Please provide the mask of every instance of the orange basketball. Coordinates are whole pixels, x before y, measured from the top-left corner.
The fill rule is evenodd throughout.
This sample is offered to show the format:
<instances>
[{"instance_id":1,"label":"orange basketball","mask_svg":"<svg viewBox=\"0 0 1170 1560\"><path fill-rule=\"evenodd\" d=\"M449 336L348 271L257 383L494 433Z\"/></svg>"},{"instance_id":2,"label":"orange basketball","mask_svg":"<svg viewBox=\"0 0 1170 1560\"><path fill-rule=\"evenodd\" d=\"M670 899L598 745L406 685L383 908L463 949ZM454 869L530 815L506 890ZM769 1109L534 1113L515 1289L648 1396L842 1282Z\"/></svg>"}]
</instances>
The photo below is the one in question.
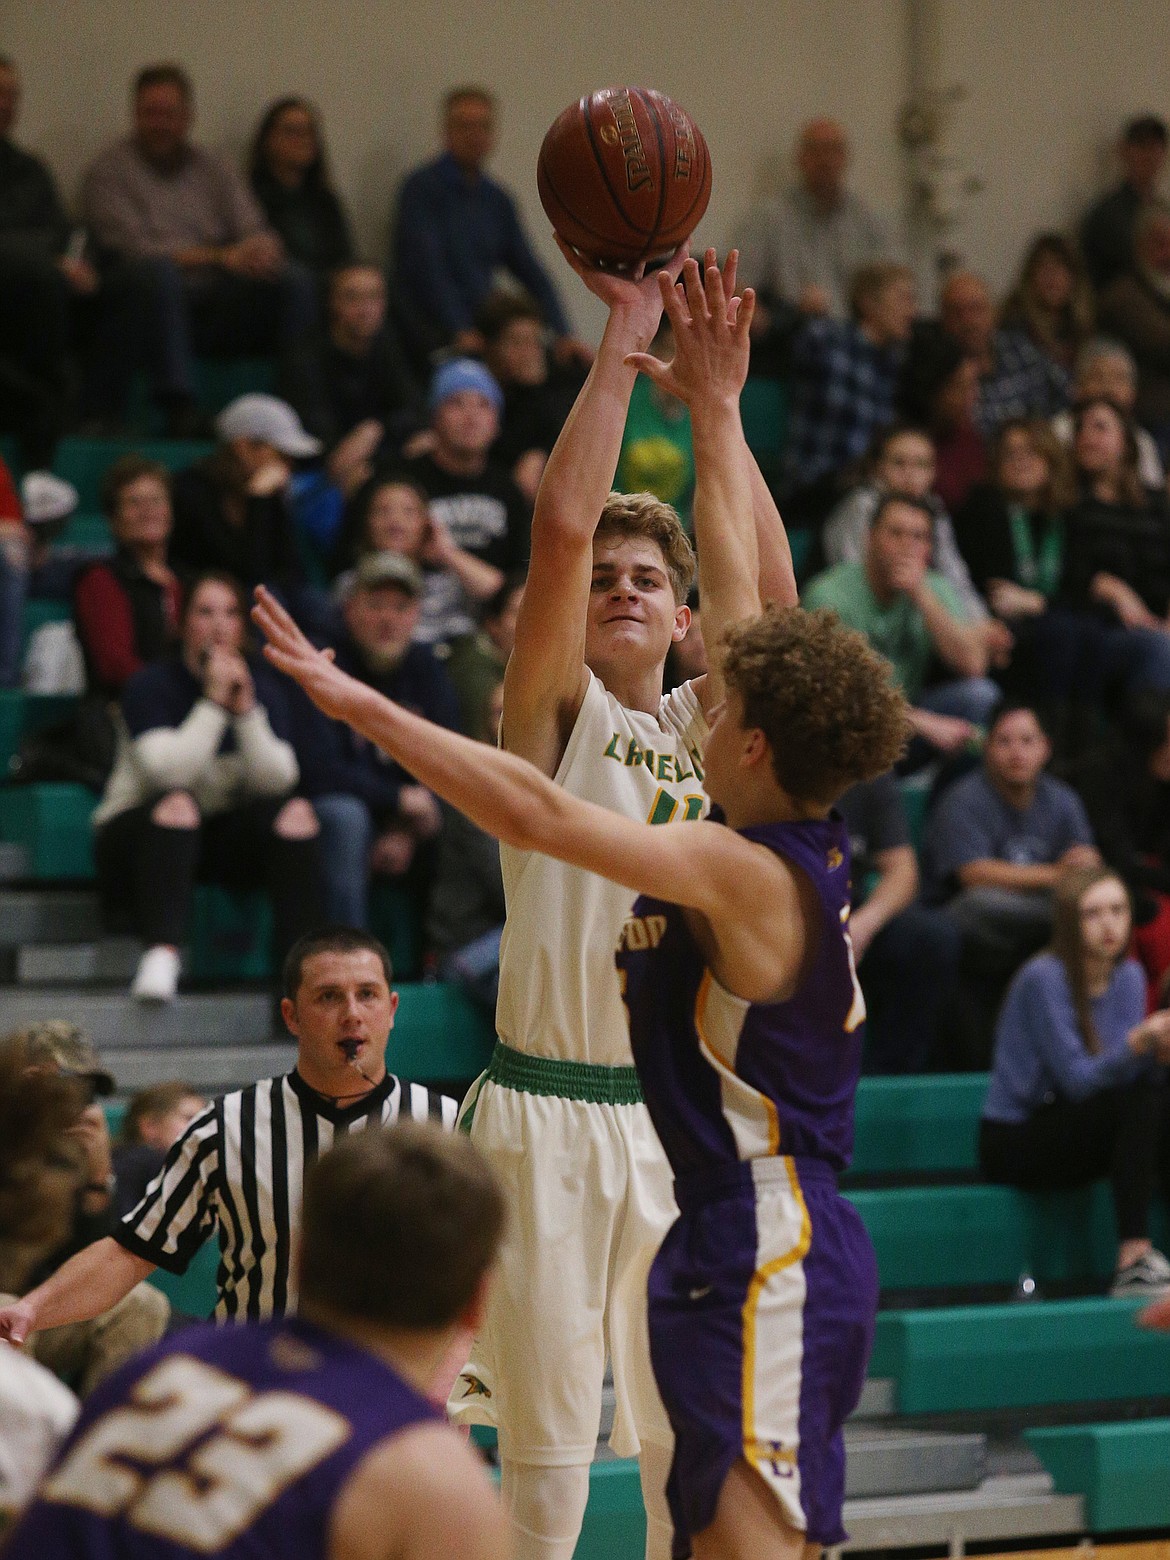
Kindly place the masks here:
<instances>
[{"instance_id":1,"label":"orange basketball","mask_svg":"<svg viewBox=\"0 0 1170 1560\"><path fill-rule=\"evenodd\" d=\"M537 165L538 192L545 211L560 237L594 265L622 270L665 259L694 232L708 205L712 178L710 156L701 131L687 112L662 94L647 88L621 87L601 90L579 100L558 116L544 138Z\"/></svg>"}]
</instances>

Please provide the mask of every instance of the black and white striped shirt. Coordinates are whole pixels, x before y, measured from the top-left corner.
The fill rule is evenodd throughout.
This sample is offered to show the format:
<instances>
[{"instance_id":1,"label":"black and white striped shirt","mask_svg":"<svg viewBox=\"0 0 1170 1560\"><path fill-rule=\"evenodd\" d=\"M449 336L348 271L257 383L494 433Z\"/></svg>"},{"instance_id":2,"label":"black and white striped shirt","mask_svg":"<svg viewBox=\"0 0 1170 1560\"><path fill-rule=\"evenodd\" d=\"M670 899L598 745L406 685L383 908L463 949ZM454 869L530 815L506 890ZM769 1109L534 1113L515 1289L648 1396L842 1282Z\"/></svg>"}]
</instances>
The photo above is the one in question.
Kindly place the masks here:
<instances>
[{"instance_id":1,"label":"black and white striped shirt","mask_svg":"<svg viewBox=\"0 0 1170 1560\"><path fill-rule=\"evenodd\" d=\"M221 1098L189 1125L139 1203L114 1231L115 1237L130 1252L169 1271L181 1274L206 1238L217 1232L220 1248L215 1315L218 1320L254 1319L295 1309L296 1294L291 1260L300 1224L305 1169L343 1133L374 1129L395 1122L402 1113L418 1121L433 1120L452 1130L458 1107L454 1100L388 1074L376 1089L346 1106L336 1105L310 1088L295 1071L283 1077L265 1079Z\"/></svg>"}]
</instances>

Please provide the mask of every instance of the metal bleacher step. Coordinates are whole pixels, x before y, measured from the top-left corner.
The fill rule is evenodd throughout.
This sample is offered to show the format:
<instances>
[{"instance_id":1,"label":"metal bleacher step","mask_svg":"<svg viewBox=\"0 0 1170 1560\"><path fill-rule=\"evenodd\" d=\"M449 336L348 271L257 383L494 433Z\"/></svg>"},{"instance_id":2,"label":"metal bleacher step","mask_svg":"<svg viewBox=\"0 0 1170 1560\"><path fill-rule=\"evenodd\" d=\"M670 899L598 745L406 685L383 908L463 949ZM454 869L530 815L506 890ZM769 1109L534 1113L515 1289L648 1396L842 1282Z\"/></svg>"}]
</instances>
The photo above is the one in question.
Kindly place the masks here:
<instances>
[{"instance_id":1,"label":"metal bleacher step","mask_svg":"<svg viewBox=\"0 0 1170 1560\"><path fill-rule=\"evenodd\" d=\"M97 896L92 891L72 889L2 889L0 893L0 947L15 948L38 943L67 944L96 940L102 937Z\"/></svg>"},{"instance_id":2,"label":"metal bleacher step","mask_svg":"<svg viewBox=\"0 0 1170 1560\"><path fill-rule=\"evenodd\" d=\"M0 843L0 883L9 883L21 880L27 876L29 871L29 854L26 848L18 844L5 841Z\"/></svg>"},{"instance_id":3,"label":"metal bleacher step","mask_svg":"<svg viewBox=\"0 0 1170 1560\"><path fill-rule=\"evenodd\" d=\"M986 1439L981 1433L885 1428L860 1423L846 1429L846 1497L860 1499L887 1496L972 1490L979 1486L987 1474Z\"/></svg>"},{"instance_id":4,"label":"metal bleacher step","mask_svg":"<svg viewBox=\"0 0 1170 1560\"><path fill-rule=\"evenodd\" d=\"M141 1049L129 1050L107 1047L101 1049L102 1060L114 1077L120 1094L128 1093L179 1077L206 1095L218 1095L253 1082L260 1078L288 1073L295 1064L296 1050L292 1043L285 1045L274 1043L252 1045L192 1046L156 1052Z\"/></svg>"},{"instance_id":5,"label":"metal bleacher step","mask_svg":"<svg viewBox=\"0 0 1170 1560\"><path fill-rule=\"evenodd\" d=\"M1058 1495L1048 1474L1042 1473L991 1475L973 1490L846 1500L843 1520L851 1538L845 1549L859 1551L946 1546L951 1554L959 1554L970 1544L1081 1535L1085 1527L1084 1500L1078 1495Z\"/></svg>"},{"instance_id":6,"label":"metal bleacher step","mask_svg":"<svg viewBox=\"0 0 1170 1560\"><path fill-rule=\"evenodd\" d=\"M23 944L16 952L15 974L16 984L23 986L87 986L115 984L125 986L132 980L143 946L133 938L112 937L99 940L73 943L40 942Z\"/></svg>"},{"instance_id":7,"label":"metal bleacher step","mask_svg":"<svg viewBox=\"0 0 1170 1560\"><path fill-rule=\"evenodd\" d=\"M162 1005L137 1003L124 993L108 993L70 986L45 988L10 988L0 991L0 1032L62 1015L85 1028L102 1052L139 1050L256 1047L269 1042L272 1036L272 1010L270 998L262 993L250 993L181 995L175 1002Z\"/></svg>"}]
</instances>

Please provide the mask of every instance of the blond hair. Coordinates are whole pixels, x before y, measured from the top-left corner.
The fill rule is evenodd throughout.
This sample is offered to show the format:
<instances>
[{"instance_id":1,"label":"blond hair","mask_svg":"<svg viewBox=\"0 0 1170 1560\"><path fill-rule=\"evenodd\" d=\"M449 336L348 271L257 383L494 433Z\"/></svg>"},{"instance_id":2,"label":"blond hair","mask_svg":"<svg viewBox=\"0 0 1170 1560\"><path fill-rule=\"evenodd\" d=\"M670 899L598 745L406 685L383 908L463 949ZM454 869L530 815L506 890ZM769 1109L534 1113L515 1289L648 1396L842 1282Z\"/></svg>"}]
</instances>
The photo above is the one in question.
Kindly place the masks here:
<instances>
[{"instance_id":1,"label":"blond hair","mask_svg":"<svg viewBox=\"0 0 1170 1560\"><path fill-rule=\"evenodd\" d=\"M613 537L643 539L653 542L661 552L677 605L685 603L695 576L696 566L695 553L676 510L649 492L627 494L611 492L604 504L594 535L594 541Z\"/></svg>"}]
</instances>

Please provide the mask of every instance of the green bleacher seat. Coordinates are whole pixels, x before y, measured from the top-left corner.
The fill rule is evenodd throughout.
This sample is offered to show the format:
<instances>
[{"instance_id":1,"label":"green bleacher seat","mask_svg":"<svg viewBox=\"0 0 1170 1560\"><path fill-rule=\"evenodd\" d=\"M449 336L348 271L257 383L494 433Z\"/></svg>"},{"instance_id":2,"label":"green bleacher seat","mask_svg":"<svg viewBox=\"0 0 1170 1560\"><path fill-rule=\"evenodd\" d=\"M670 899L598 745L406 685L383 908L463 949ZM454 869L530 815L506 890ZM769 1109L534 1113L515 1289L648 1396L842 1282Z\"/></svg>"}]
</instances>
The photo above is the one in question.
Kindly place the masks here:
<instances>
[{"instance_id":1,"label":"green bleacher seat","mask_svg":"<svg viewBox=\"0 0 1170 1560\"><path fill-rule=\"evenodd\" d=\"M890 1311L880 1314L870 1376L893 1378L896 1411L902 1414L928 1414L1165 1397L1170 1385L1170 1335L1145 1331L1136 1326L1137 1315L1148 1301L1086 1299Z\"/></svg>"},{"instance_id":2,"label":"green bleacher seat","mask_svg":"<svg viewBox=\"0 0 1170 1560\"><path fill-rule=\"evenodd\" d=\"M389 1069L417 1081L473 1079L486 1067L494 1041L494 1029L490 1017L474 1003L458 985L443 983L406 984L398 986L400 1002L387 1054Z\"/></svg>"},{"instance_id":3,"label":"green bleacher seat","mask_svg":"<svg viewBox=\"0 0 1170 1560\"><path fill-rule=\"evenodd\" d=\"M53 544L54 549L79 549L92 553L108 553L114 550L114 541L109 522L104 515L79 511L72 516Z\"/></svg>"},{"instance_id":4,"label":"green bleacher seat","mask_svg":"<svg viewBox=\"0 0 1170 1560\"><path fill-rule=\"evenodd\" d=\"M19 689L2 689L0 693L0 776L7 772L12 757L18 749L22 737L65 718L75 706L77 700L72 696L31 695Z\"/></svg>"},{"instance_id":5,"label":"green bleacher seat","mask_svg":"<svg viewBox=\"0 0 1170 1560\"><path fill-rule=\"evenodd\" d=\"M14 786L0 791L0 840L21 845L27 853L29 876L42 879L89 879L94 874L91 819L98 797L81 785L40 783L33 785Z\"/></svg>"},{"instance_id":6,"label":"green bleacher seat","mask_svg":"<svg viewBox=\"0 0 1170 1560\"><path fill-rule=\"evenodd\" d=\"M645 1551L646 1523L637 1461L632 1459L614 1459L594 1462L591 1467L589 1498L581 1533L574 1555L574 1560L640 1560Z\"/></svg>"},{"instance_id":7,"label":"green bleacher seat","mask_svg":"<svg viewBox=\"0 0 1170 1560\"><path fill-rule=\"evenodd\" d=\"M1112 1273L1116 1255L1116 1229L1109 1188L1102 1182L1080 1192L1040 1195L984 1184L909 1187L852 1191L847 1194L860 1213L876 1249L883 1290L1013 1284L1024 1273L1040 1282L1104 1285ZM1161 1240L1165 1225L1163 1209L1157 1204L1154 1210L1156 1238Z\"/></svg>"},{"instance_id":8,"label":"green bleacher seat","mask_svg":"<svg viewBox=\"0 0 1170 1560\"><path fill-rule=\"evenodd\" d=\"M261 892L239 893L215 884L198 884L195 890L187 941L186 973L188 978L199 983L216 984L226 982L267 980L271 973L272 914L268 896Z\"/></svg>"},{"instance_id":9,"label":"green bleacher seat","mask_svg":"<svg viewBox=\"0 0 1170 1560\"><path fill-rule=\"evenodd\" d=\"M207 441L142 438L104 439L73 437L63 439L58 447L53 468L56 474L69 481L79 490L81 512L92 513L100 511L102 478L111 464L126 453L137 453L166 466L169 471L180 470L209 453L214 446Z\"/></svg>"},{"instance_id":10,"label":"green bleacher seat","mask_svg":"<svg viewBox=\"0 0 1170 1560\"><path fill-rule=\"evenodd\" d=\"M210 1317L215 1307L217 1294L216 1279L219 1257L218 1246L216 1240L209 1240L196 1252L184 1274L172 1274L158 1267L148 1280L166 1295L174 1311L189 1317L202 1320Z\"/></svg>"},{"instance_id":11,"label":"green bleacher seat","mask_svg":"<svg viewBox=\"0 0 1170 1560\"><path fill-rule=\"evenodd\" d=\"M6 434L0 438L0 458L9 469L14 479L18 480L23 472L23 465L17 440L14 436Z\"/></svg>"},{"instance_id":12,"label":"green bleacher seat","mask_svg":"<svg viewBox=\"0 0 1170 1560\"><path fill-rule=\"evenodd\" d=\"M372 881L369 898L370 928L387 948L396 977L405 980L413 979L419 974L422 952L422 929L416 896L400 884L386 878L379 878Z\"/></svg>"},{"instance_id":13,"label":"green bleacher seat","mask_svg":"<svg viewBox=\"0 0 1170 1560\"><path fill-rule=\"evenodd\" d=\"M242 395L252 393L273 393L276 382L276 367L273 361L266 359L234 359L230 360L199 360L196 365L196 394L200 409L213 415L229 402Z\"/></svg>"},{"instance_id":14,"label":"green bleacher seat","mask_svg":"<svg viewBox=\"0 0 1170 1560\"><path fill-rule=\"evenodd\" d=\"M970 1173L976 1169L979 1116L989 1080L982 1073L904 1077L863 1077L857 1093L855 1150L850 1172L855 1175L922 1173Z\"/></svg>"},{"instance_id":15,"label":"green bleacher seat","mask_svg":"<svg viewBox=\"0 0 1170 1560\"><path fill-rule=\"evenodd\" d=\"M1025 1431L1026 1437L1052 1477L1058 1493L1083 1495L1089 1528L1095 1533L1116 1532L1170 1526L1170 1419L1154 1419L1133 1422L1063 1426Z\"/></svg>"},{"instance_id":16,"label":"green bleacher seat","mask_svg":"<svg viewBox=\"0 0 1170 1560\"><path fill-rule=\"evenodd\" d=\"M788 385L781 380L753 376L746 381L740 399L740 410L746 441L758 459L777 459L783 451L788 419Z\"/></svg>"}]
</instances>

